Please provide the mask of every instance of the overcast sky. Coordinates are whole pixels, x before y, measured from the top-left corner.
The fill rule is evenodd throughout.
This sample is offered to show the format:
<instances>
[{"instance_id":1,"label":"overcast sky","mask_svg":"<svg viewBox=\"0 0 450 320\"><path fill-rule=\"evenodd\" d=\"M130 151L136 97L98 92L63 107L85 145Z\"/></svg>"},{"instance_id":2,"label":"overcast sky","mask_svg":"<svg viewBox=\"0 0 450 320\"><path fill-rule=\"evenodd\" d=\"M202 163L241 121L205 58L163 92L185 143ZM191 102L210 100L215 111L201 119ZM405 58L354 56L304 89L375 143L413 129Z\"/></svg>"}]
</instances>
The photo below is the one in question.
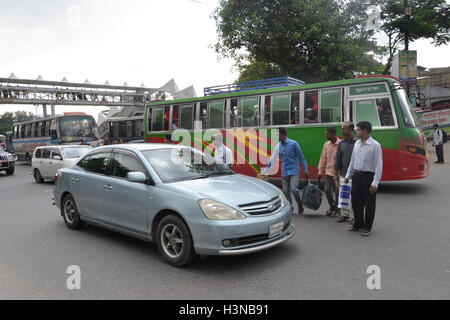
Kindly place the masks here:
<instances>
[{"instance_id":1,"label":"overcast sky","mask_svg":"<svg viewBox=\"0 0 450 320\"><path fill-rule=\"evenodd\" d=\"M148 87L159 87L172 78L176 80L180 90L193 84L198 95L203 95L203 87L231 83L239 76L232 69L233 62L229 60L217 60L218 56L211 47L217 38L215 22L211 15L218 3L217 0L49 0L42 1L28 0L15 1L0 0L0 77L8 77L13 71L18 78L36 79L40 75L46 80L61 80L65 77L72 82L83 82L86 78L92 83L103 83L107 80L112 84L122 85L126 81L130 85L140 86L142 82ZM426 40L411 43L410 50L418 50L418 64L427 67L449 67L450 46L435 48ZM22 110L35 112L35 106L20 106L0 105L0 112ZM57 114L66 111L73 111L75 107L56 107ZM91 107L89 113L96 115L102 108Z\"/></svg>"}]
</instances>

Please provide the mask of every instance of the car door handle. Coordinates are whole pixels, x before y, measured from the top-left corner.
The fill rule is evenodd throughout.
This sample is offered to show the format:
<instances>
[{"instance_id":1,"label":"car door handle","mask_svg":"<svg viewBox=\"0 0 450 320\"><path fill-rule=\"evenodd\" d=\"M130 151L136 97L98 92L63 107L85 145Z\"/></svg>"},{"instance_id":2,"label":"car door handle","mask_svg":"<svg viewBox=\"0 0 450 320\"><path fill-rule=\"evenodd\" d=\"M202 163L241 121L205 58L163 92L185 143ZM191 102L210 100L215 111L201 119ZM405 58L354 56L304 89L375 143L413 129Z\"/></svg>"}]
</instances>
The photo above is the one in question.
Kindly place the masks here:
<instances>
[{"instance_id":1,"label":"car door handle","mask_svg":"<svg viewBox=\"0 0 450 320\"><path fill-rule=\"evenodd\" d=\"M110 185L104 185L104 188L108 191L110 191L114 188Z\"/></svg>"},{"instance_id":2,"label":"car door handle","mask_svg":"<svg viewBox=\"0 0 450 320\"><path fill-rule=\"evenodd\" d=\"M72 181L75 182L79 182L79 179L75 178L72 178Z\"/></svg>"}]
</instances>

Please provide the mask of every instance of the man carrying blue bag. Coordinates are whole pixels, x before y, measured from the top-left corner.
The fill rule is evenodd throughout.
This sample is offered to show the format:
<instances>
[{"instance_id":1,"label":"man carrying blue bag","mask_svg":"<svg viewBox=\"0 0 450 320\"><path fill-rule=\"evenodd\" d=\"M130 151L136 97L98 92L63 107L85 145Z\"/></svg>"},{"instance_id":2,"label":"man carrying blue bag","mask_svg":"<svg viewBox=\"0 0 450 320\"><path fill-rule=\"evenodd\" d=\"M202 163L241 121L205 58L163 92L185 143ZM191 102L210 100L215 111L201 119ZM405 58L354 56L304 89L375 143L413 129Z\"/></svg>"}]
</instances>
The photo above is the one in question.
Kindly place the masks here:
<instances>
[{"instance_id":1,"label":"man carrying blue bag","mask_svg":"<svg viewBox=\"0 0 450 320\"><path fill-rule=\"evenodd\" d=\"M300 214L304 212L303 204L300 197L299 186L299 175L300 173L299 160L303 168L306 179L308 179L308 168L306 160L299 146L298 142L287 138L287 132L285 128L279 128L279 142L275 148L267 167L261 172L261 175L266 175L270 167L272 167L275 161L281 160L281 164L282 186L283 192L292 207L292 201L290 193L292 192L297 203L298 207L298 213Z\"/></svg>"}]
</instances>

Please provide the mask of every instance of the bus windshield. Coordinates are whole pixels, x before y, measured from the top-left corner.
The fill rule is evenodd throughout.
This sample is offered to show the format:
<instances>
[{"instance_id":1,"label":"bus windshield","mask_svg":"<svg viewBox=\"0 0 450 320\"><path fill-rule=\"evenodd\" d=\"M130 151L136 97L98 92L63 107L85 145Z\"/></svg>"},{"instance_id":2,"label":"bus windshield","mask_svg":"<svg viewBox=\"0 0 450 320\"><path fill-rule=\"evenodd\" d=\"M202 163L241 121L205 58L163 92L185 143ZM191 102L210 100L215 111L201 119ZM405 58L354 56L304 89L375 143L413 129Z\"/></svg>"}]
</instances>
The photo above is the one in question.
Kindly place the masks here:
<instances>
[{"instance_id":1,"label":"bus windshield","mask_svg":"<svg viewBox=\"0 0 450 320\"><path fill-rule=\"evenodd\" d=\"M412 107L404 89L399 89L398 91L397 89L397 94L405 126L409 128L415 128L419 126L418 121L412 111L411 113Z\"/></svg>"},{"instance_id":2,"label":"bus windshield","mask_svg":"<svg viewBox=\"0 0 450 320\"><path fill-rule=\"evenodd\" d=\"M98 139L98 132L95 120L91 117L85 116L66 116L59 119L60 134L62 142L94 141Z\"/></svg>"}]
</instances>

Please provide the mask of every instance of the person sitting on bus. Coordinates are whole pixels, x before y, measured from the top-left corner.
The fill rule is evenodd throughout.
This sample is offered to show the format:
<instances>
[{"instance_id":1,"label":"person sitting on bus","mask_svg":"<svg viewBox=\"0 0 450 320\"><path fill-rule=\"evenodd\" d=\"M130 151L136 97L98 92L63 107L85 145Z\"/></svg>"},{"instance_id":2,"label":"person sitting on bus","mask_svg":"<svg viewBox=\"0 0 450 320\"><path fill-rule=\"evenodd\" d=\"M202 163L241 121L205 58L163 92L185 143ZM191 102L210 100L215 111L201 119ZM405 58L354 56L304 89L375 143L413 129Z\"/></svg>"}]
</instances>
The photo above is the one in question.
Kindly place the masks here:
<instances>
[{"instance_id":1,"label":"person sitting on bus","mask_svg":"<svg viewBox=\"0 0 450 320\"><path fill-rule=\"evenodd\" d=\"M305 114L304 123L316 123L318 122L317 115L313 109L312 108L308 108L305 110Z\"/></svg>"}]
</instances>

